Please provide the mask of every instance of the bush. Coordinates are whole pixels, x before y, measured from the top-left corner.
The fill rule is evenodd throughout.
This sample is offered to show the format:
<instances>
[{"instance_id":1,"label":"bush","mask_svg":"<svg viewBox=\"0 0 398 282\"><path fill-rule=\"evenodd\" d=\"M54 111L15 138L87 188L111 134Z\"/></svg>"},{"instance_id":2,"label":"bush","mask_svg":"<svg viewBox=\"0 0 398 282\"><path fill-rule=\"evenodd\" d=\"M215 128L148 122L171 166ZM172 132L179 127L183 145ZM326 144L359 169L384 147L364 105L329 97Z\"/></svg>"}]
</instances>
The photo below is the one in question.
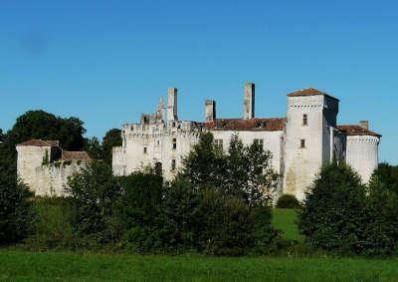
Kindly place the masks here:
<instances>
[{"instance_id":1,"label":"bush","mask_svg":"<svg viewBox=\"0 0 398 282\"><path fill-rule=\"evenodd\" d=\"M286 194L284 195L282 195L278 200L276 206L276 208L287 209L297 209L301 207L300 203L295 196Z\"/></svg>"},{"instance_id":2,"label":"bush","mask_svg":"<svg viewBox=\"0 0 398 282\"><path fill-rule=\"evenodd\" d=\"M122 228L117 212L120 205L122 190L117 179L113 176L111 167L103 162L94 161L86 168L82 169L82 172L69 179L70 192L72 197L70 203L71 221L75 234L81 238L90 242L103 244L116 242L121 238Z\"/></svg>"},{"instance_id":3,"label":"bush","mask_svg":"<svg viewBox=\"0 0 398 282\"><path fill-rule=\"evenodd\" d=\"M16 174L12 173L13 169L4 165L0 165L0 245L3 245L18 242L27 237L33 230L33 224L35 216L30 199L32 195L27 186L18 181Z\"/></svg>"},{"instance_id":4,"label":"bush","mask_svg":"<svg viewBox=\"0 0 398 282\"><path fill-rule=\"evenodd\" d=\"M70 199L62 198L35 198L33 204L34 209L37 215L37 219L35 222L35 232L25 241L27 249L43 251L43 250L73 248L77 245L77 239L73 234L73 230L71 224L70 212L69 205Z\"/></svg>"},{"instance_id":5,"label":"bush","mask_svg":"<svg viewBox=\"0 0 398 282\"><path fill-rule=\"evenodd\" d=\"M162 177L151 173L146 173L138 172L126 177L119 178L124 192L121 199L120 212L120 220L125 231L124 238L130 248L138 252L146 252L159 250L161 246L161 241L159 233L162 227L160 220L160 213L162 198L162 189L163 181Z\"/></svg>"},{"instance_id":6,"label":"bush","mask_svg":"<svg viewBox=\"0 0 398 282\"><path fill-rule=\"evenodd\" d=\"M199 210L201 227L198 236L199 250L207 254L222 256L239 256L244 254L249 250L252 245L251 236L251 231L253 227L250 215L249 207L243 200L236 197L223 195L218 189L207 189L202 192Z\"/></svg>"}]
</instances>

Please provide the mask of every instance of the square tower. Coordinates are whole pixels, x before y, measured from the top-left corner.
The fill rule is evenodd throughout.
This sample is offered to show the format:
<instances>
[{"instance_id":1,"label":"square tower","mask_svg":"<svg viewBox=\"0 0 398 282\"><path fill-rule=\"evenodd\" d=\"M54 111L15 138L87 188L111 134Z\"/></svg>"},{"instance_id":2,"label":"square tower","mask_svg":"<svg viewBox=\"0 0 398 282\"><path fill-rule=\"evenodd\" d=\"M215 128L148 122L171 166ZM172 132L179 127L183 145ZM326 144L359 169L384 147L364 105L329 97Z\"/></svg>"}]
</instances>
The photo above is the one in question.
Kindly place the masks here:
<instances>
[{"instance_id":1,"label":"square tower","mask_svg":"<svg viewBox=\"0 0 398 282\"><path fill-rule=\"evenodd\" d=\"M292 93L288 95L288 106L285 141L284 156L285 163L283 181L284 193L293 195L302 201L305 197L305 193L310 186L323 165L329 162L331 158L331 151L333 144L331 144L331 137L336 126L336 122L339 104L339 100L327 94L315 89L311 88Z\"/></svg>"}]
</instances>

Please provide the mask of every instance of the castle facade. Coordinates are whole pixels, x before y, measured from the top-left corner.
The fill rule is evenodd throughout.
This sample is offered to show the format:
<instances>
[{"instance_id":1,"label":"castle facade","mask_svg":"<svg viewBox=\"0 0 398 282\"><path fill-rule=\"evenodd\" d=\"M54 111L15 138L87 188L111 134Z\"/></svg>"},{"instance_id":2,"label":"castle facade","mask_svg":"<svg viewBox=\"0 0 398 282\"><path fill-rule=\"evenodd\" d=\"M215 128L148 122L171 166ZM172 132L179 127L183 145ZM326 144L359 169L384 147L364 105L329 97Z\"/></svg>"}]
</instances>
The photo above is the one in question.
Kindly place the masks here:
<instances>
[{"instance_id":1,"label":"castle facade","mask_svg":"<svg viewBox=\"0 0 398 282\"><path fill-rule=\"evenodd\" d=\"M194 145L198 143L201 133L210 131L214 136L215 144L227 151L232 136L237 134L246 146L258 141L264 148L272 153L272 166L274 170L280 177L278 194L290 194L295 196L300 200L304 200L306 192L323 165L327 164L334 160L347 162L358 172L364 183L368 182L373 172L378 167L378 147L382 136L369 129L369 123L364 121L354 125L338 125L337 120L339 109L339 99L312 88L297 91L287 95L288 104L286 117L276 118L259 118L255 116L255 84L247 83L244 88L244 94L243 117L232 119L218 118L216 114L216 102L212 100L205 101L205 120L200 122L182 120L178 118L177 88L169 88L167 106L161 100L154 114L143 114L139 123L129 124L124 125L122 129L123 146L113 149L113 170L115 175L123 176L150 166L160 168L165 178L169 180L173 178L181 167L183 158L188 154Z\"/></svg>"}]
</instances>

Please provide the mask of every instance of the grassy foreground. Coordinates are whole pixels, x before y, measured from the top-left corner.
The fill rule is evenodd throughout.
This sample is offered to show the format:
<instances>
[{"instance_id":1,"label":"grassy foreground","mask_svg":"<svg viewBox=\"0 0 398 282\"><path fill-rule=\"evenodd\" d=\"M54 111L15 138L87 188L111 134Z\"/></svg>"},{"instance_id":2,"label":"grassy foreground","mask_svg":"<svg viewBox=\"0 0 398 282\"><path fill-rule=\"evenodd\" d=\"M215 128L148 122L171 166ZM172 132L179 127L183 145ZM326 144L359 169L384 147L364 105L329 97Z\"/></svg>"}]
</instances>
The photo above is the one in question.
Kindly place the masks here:
<instances>
[{"instance_id":1,"label":"grassy foreground","mask_svg":"<svg viewBox=\"0 0 398 282\"><path fill-rule=\"evenodd\" d=\"M56 280L67 281L290 281L398 281L398 259L384 260L373 260L361 258L334 258L312 257L308 258L283 256L277 257L251 258L220 258L196 256L143 256L132 254L104 254L89 252L30 252L17 249L0 249L0 281L52 281ZM36 240L49 245L48 238L66 237L71 234L70 226L63 220L64 214L60 205L51 205L37 206L44 220L38 225L39 229ZM282 236L287 240L303 242L303 237L299 234L296 223L297 213L293 210L275 209L273 213L273 225L282 232Z\"/></svg>"},{"instance_id":2,"label":"grassy foreground","mask_svg":"<svg viewBox=\"0 0 398 282\"><path fill-rule=\"evenodd\" d=\"M222 258L178 256L177 257L128 255L58 252L36 253L3 249L0 253L0 280L23 281L52 281L56 280L79 281L121 280L126 281L252 281L398 281L398 260L335 259L329 258L289 258L285 257L267 258Z\"/></svg>"}]
</instances>

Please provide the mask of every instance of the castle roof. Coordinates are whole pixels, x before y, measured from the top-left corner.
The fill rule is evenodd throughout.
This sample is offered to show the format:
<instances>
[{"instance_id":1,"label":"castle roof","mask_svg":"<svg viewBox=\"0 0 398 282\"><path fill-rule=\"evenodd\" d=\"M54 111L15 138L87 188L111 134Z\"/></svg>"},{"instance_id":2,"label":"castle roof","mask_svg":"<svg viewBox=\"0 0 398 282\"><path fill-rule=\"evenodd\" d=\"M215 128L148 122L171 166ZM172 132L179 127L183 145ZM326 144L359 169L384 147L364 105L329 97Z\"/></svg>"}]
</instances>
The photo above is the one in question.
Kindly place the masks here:
<instances>
[{"instance_id":1,"label":"castle roof","mask_svg":"<svg viewBox=\"0 0 398 282\"><path fill-rule=\"evenodd\" d=\"M90 161L91 159L87 152L83 151L67 151L63 150L62 153L61 160L66 161Z\"/></svg>"},{"instance_id":2,"label":"castle roof","mask_svg":"<svg viewBox=\"0 0 398 282\"><path fill-rule=\"evenodd\" d=\"M336 127L346 135L349 136L368 136L381 137L383 136L379 134L362 127L359 125L340 125Z\"/></svg>"},{"instance_id":3,"label":"castle roof","mask_svg":"<svg viewBox=\"0 0 398 282\"><path fill-rule=\"evenodd\" d=\"M206 122L204 123L205 127L211 130L223 130L246 131L283 131L286 120L285 118L254 118L249 120L239 119L217 119L213 121Z\"/></svg>"},{"instance_id":4,"label":"castle roof","mask_svg":"<svg viewBox=\"0 0 398 282\"><path fill-rule=\"evenodd\" d=\"M48 140L36 139L32 139L30 140L29 140L19 144L18 146L30 146L47 147L59 147L59 141L57 140Z\"/></svg>"},{"instance_id":5,"label":"castle roof","mask_svg":"<svg viewBox=\"0 0 398 282\"><path fill-rule=\"evenodd\" d=\"M288 97L295 97L312 96L317 96L321 95L322 96L326 96L333 99L338 100L338 99L332 96L317 89L313 88L306 88L308 89L304 89L296 91L292 93L288 94Z\"/></svg>"}]
</instances>

